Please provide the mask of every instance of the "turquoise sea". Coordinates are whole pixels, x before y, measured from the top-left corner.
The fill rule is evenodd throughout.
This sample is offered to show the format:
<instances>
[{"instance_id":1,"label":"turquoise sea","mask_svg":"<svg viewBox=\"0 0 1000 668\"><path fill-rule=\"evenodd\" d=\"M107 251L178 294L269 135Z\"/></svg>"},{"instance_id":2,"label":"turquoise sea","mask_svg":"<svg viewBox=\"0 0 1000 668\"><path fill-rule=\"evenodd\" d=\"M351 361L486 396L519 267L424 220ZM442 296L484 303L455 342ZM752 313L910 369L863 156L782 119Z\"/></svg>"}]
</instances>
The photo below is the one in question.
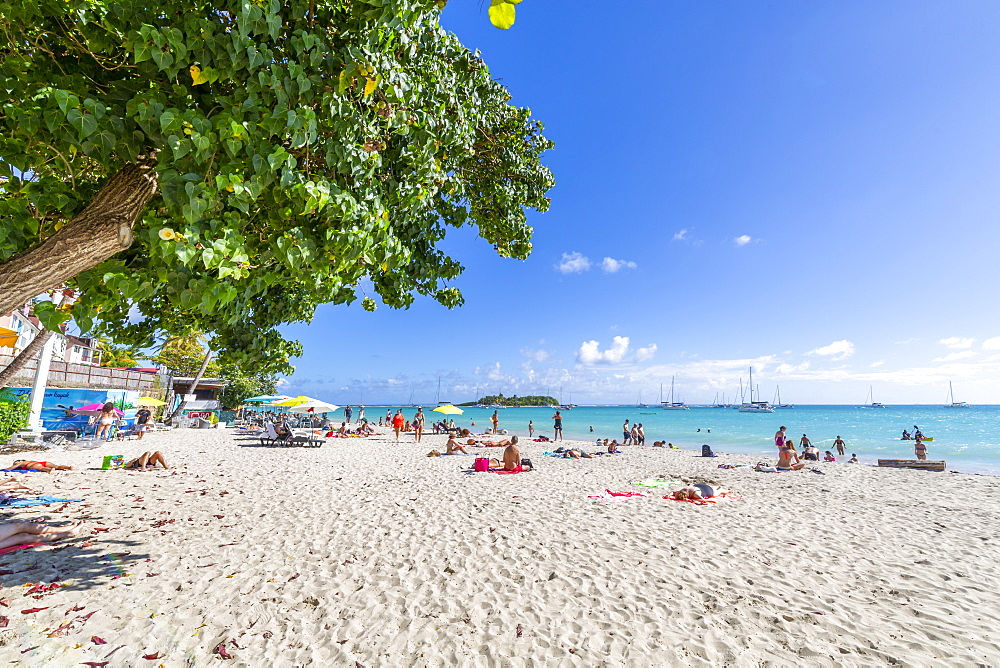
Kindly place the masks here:
<instances>
[{"instance_id":1,"label":"turquoise sea","mask_svg":"<svg viewBox=\"0 0 1000 668\"><path fill-rule=\"evenodd\" d=\"M773 435L780 425L786 426L788 436L797 442L804 432L821 451L833 450L833 442L838 435L846 441L848 455L856 452L861 462L874 464L878 458L914 458L913 441L900 441L902 430L918 425L926 436L935 438L927 444L929 460L946 460L948 470L1000 475L1000 406L990 405L954 408L932 405L890 406L880 409L827 405L803 405L761 414L742 413L730 408L693 407L685 411L668 411L655 407L643 408L632 406L580 406L564 412L564 437L573 439L621 438L621 426L625 419L643 424L647 443L664 439L683 448L699 449L702 444L710 444L716 451L774 456ZM534 422L536 430L551 437L553 408L509 408L499 410L500 428L525 437L529 420ZM492 409L464 408L464 414L453 416L457 425L484 429L489 426ZM394 411L398 406L368 407L365 416L376 421L389 407ZM416 409L403 407L406 418L411 418ZM429 420L436 416L425 407Z\"/></svg>"}]
</instances>

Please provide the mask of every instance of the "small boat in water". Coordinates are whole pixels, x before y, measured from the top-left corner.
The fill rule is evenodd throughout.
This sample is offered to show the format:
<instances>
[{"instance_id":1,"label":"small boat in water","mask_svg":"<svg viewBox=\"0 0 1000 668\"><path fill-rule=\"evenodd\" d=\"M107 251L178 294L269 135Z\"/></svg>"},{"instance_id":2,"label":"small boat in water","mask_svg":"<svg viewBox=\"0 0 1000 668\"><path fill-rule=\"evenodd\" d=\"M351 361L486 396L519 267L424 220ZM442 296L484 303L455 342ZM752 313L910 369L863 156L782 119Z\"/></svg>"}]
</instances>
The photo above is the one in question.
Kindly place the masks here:
<instances>
[{"instance_id":1,"label":"small boat in water","mask_svg":"<svg viewBox=\"0 0 1000 668\"><path fill-rule=\"evenodd\" d=\"M750 377L748 385L750 395L750 399L749 403L743 403L738 407L738 411L742 413L774 413L775 411L768 402L759 400L754 401L753 396L754 396L752 376L752 368L751 366L749 371Z\"/></svg>"},{"instance_id":2,"label":"small boat in water","mask_svg":"<svg viewBox=\"0 0 1000 668\"><path fill-rule=\"evenodd\" d=\"M674 378L672 375L670 398L670 402L661 402L663 410L689 410L688 406L682 402L674 402Z\"/></svg>"},{"instance_id":3,"label":"small boat in water","mask_svg":"<svg viewBox=\"0 0 1000 668\"><path fill-rule=\"evenodd\" d=\"M944 407L949 408L968 408L972 406L966 402L954 402L954 396L952 387L952 383L953 382L949 381L949 403L946 403Z\"/></svg>"},{"instance_id":4,"label":"small boat in water","mask_svg":"<svg viewBox=\"0 0 1000 668\"><path fill-rule=\"evenodd\" d=\"M873 389L871 385L869 391L865 399L866 404L864 405L856 406L856 408L868 408L877 409L886 408L886 406L879 402L873 402ZM870 401L872 403L866 403Z\"/></svg>"}]
</instances>

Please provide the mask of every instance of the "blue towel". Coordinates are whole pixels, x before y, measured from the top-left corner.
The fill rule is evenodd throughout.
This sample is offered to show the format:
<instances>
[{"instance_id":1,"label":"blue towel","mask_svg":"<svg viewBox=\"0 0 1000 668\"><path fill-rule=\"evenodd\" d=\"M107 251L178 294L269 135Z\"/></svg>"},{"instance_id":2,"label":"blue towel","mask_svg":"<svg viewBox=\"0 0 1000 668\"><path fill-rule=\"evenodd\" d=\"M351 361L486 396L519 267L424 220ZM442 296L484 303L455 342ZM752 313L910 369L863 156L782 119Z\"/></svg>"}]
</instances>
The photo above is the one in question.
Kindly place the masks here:
<instances>
[{"instance_id":1,"label":"blue towel","mask_svg":"<svg viewBox=\"0 0 1000 668\"><path fill-rule=\"evenodd\" d=\"M52 503L77 502L83 501L80 499L62 499L49 496L40 496L33 499L23 499L11 497L0 500L0 506L10 508L27 507L29 506L44 505Z\"/></svg>"},{"instance_id":2,"label":"blue towel","mask_svg":"<svg viewBox=\"0 0 1000 668\"><path fill-rule=\"evenodd\" d=\"M45 472L40 470L28 469L0 469L0 471L20 473L21 472Z\"/></svg>"}]
</instances>

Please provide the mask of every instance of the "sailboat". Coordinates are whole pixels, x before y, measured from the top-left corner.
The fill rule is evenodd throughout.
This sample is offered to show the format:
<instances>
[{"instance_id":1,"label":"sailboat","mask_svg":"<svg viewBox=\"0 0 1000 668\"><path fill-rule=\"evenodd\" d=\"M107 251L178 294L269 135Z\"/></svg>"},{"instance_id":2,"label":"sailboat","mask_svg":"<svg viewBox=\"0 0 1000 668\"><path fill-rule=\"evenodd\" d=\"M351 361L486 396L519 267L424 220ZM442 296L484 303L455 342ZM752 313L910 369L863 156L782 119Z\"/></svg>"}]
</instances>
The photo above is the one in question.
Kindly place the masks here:
<instances>
[{"instance_id":1,"label":"sailboat","mask_svg":"<svg viewBox=\"0 0 1000 668\"><path fill-rule=\"evenodd\" d=\"M670 396L670 402L662 402L662 406L664 410L689 410L688 406L682 402L674 402L674 376L672 376Z\"/></svg>"},{"instance_id":2,"label":"sailboat","mask_svg":"<svg viewBox=\"0 0 1000 668\"><path fill-rule=\"evenodd\" d=\"M780 392L780 386L776 386L776 400L773 406L776 409L791 409L795 407L794 405L790 404L785 404L781 403Z\"/></svg>"},{"instance_id":3,"label":"sailboat","mask_svg":"<svg viewBox=\"0 0 1000 668\"><path fill-rule=\"evenodd\" d=\"M972 406L966 402L955 402L953 392L952 386L952 382L949 380L949 402L943 407L950 408L967 408Z\"/></svg>"},{"instance_id":4,"label":"sailboat","mask_svg":"<svg viewBox=\"0 0 1000 668\"><path fill-rule=\"evenodd\" d=\"M648 406L642 402L642 394L640 389L636 407L639 408L647 408Z\"/></svg>"},{"instance_id":5,"label":"sailboat","mask_svg":"<svg viewBox=\"0 0 1000 668\"><path fill-rule=\"evenodd\" d=\"M750 377L747 387L749 391L750 397L749 403L744 403L738 408L739 412L746 413L775 413L774 409L767 402L753 399L754 394L752 376L752 366L749 370ZM759 389L758 394L759 397Z\"/></svg>"},{"instance_id":6,"label":"sailboat","mask_svg":"<svg viewBox=\"0 0 1000 668\"><path fill-rule=\"evenodd\" d=\"M869 391L865 399L866 404L861 406L857 406L856 408L872 408L876 409L887 408L882 403L873 401L873 389L871 385ZM870 401L872 403L866 403Z\"/></svg>"}]
</instances>

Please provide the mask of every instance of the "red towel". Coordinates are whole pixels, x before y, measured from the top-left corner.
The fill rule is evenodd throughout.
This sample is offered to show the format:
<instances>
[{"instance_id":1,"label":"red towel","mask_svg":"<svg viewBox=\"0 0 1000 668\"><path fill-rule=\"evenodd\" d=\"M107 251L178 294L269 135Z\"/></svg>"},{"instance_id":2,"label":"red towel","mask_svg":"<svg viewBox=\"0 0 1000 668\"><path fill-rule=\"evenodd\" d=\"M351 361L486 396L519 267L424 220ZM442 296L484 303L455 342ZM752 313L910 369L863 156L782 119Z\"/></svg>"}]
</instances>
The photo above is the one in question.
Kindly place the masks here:
<instances>
[{"instance_id":1,"label":"red towel","mask_svg":"<svg viewBox=\"0 0 1000 668\"><path fill-rule=\"evenodd\" d=\"M494 467L489 469L489 471L499 474L513 474L523 472L523 467L519 465L513 470L505 470L501 467Z\"/></svg>"},{"instance_id":2,"label":"red towel","mask_svg":"<svg viewBox=\"0 0 1000 668\"><path fill-rule=\"evenodd\" d=\"M0 548L0 555L2 555L16 551L25 549L32 548L43 545L43 542L35 542L31 543L28 543L11 546L4 548Z\"/></svg>"},{"instance_id":3,"label":"red towel","mask_svg":"<svg viewBox=\"0 0 1000 668\"><path fill-rule=\"evenodd\" d=\"M647 495L637 492L614 492L606 488L606 493L611 496L618 497L642 497Z\"/></svg>"}]
</instances>

